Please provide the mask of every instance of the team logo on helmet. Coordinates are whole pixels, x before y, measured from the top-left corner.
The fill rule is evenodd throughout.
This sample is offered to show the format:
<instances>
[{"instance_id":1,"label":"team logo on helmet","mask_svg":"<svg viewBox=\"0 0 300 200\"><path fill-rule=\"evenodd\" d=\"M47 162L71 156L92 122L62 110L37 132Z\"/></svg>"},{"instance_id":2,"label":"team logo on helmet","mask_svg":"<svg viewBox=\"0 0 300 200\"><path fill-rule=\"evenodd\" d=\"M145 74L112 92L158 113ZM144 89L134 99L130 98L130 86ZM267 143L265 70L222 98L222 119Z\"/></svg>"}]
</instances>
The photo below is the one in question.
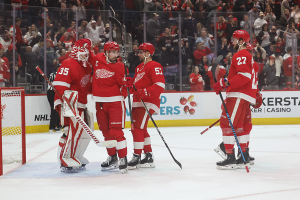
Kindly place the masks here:
<instances>
[{"instance_id":1,"label":"team logo on helmet","mask_svg":"<svg viewBox=\"0 0 300 200\"><path fill-rule=\"evenodd\" d=\"M98 69L97 71L96 69L95 76L96 74L96 79L103 78L108 78L114 75L115 73L116 72L111 72L105 69Z\"/></svg>"}]
</instances>

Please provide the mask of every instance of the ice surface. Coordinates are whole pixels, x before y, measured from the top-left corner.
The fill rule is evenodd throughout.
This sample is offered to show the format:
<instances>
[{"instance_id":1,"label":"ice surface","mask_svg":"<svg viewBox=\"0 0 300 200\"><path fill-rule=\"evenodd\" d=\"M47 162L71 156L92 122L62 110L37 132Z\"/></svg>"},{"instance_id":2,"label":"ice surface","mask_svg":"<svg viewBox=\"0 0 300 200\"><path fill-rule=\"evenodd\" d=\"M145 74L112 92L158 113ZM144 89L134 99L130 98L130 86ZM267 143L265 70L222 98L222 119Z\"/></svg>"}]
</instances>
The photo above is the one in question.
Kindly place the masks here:
<instances>
[{"instance_id":1,"label":"ice surface","mask_svg":"<svg viewBox=\"0 0 300 200\"><path fill-rule=\"evenodd\" d=\"M300 174L298 169L300 165L300 125L289 125L287 126L254 126L250 138L250 153L255 159L255 165L251 166L250 173L246 173L245 169L223 171L216 169L215 163L222 158L212 150L222 141L220 127L215 127L200 136L200 132L207 127L183 127L159 128L174 155L177 160L182 163L182 171L173 160L157 132L154 128L148 129L151 137L156 168L152 168L132 170L125 174L121 174L117 170L106 172L100 171L100 163L106 160L107 154L105 148L98 147L91 141L85 156L91 163L86 166L87 170L74 174L61 173L56 158L57 146L61 133L51 133L31 134L27 135L27 164L23 166L16 164L4 165L4 171L5 175L0 178L0 199L37 199L41 200L48 199L78 199L82 200L97 199L129 200L165 199L171 200L183 199L289 199L300 199ZM128 159L131 159L133 143L131 133L128 129L124 130L128 146ZM98 137L102 139L101 133L97 130Z\"/></svg>"}]
</instances>

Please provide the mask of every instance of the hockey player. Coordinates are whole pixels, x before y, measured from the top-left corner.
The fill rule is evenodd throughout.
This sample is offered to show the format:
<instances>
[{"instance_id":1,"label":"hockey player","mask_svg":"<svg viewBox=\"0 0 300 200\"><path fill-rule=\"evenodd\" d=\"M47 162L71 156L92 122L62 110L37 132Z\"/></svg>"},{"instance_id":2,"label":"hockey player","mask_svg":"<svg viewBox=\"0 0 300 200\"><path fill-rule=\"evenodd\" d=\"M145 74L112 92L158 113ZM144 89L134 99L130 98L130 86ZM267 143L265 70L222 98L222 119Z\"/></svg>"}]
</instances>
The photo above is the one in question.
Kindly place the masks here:
<instances>
[{"instance_id":1,"label":"hockey player","mask_svg":"<svg viewBox=\"0 0 300 200\"><path fill-rule=\"evenodd\" d=\"M246 116L244 121L243 124L244 135L249 135L251 130L252 130L251 113L251 109L252 108L248 107L245 115ZM214 149L216 153L218 153L221 157L225 159L227 155L226 152L223 141L222 143L218 145L218 147ZM258 92L256 98L256 105L250 105L254 108L259 108L262 104L262 96L260 92ZM246 48L247 50L251 55L254 50L253 44L247 43L247 47ZM250 165L253 165L254 163L255 158L249 155L249 161ZM259 68L258 64L254 61L253 62L254 68ZM248 139L247 147L247 151L249 154L249 141ZM238 151L238 158L240 155L240 151Z\"/></svg>"},{"instance_id":2,"label":"hockey player","mask_svg":"<svg viewBox=\"0 0 300 200\"><path fill-rule=\"evenodd\" d=\"M92 44L89 39L82 39L75 42L71 52L70 58L64 60L58 70L55 78L53 84L59 93L71 99L71 104L83 119L87 120L87 117L91 116L91 114L87 112L86 108L87 100L87 95L90 89L91 75L92 69L88 61L90 54L90 48ZM76 172L78 168L84 167L85 165L89 163L87 159L83 157L83 155L90 141L90 137L88 135L71 116L67 114L67 106L62 107L63 102L59 99L58 95L55 95L54 106L60 115L62 125L65 126L64 133L59 142L58 155L58 160L61 164L62 171L69 172ZM94 123L91 122L90 126L90 128ZM75 100L78 99L78 102Z\"/></svg>"},{"instance_id":3,"label":"hockey player","mask_svg":"<svg viewBox=\"0 0 300 200\"><path fill-rule=\"evenodd\" d=\"M228 80L224 78L221 79L212 87L217 94L225 88L227 88L227 96L225 104L229 113L231 120L242 150L246 162L249 166L249 153L247 150L249 139L249 133L243 129L244 124L247 120L247 116L246 113L251 112L249 106L251 104L256 105L256 96L258 96L257 79L258 68L254 65L252 55L247 50L247 44L249 41L249 35L246 31L238 30L233 33L233 41L234 47L238 52L233 57L231 66L229 71ZM223 134L223 139L224 145L227 155L224 161L217 162L217 169L234 169L243 167L243 159L241 155L236 161L234 149L235 139L233 135L233 132L226 115L224 107L220 119L220 124Z\"/></svg>"},{"instance_id":4,"label":"hockey player","mask_svg":"<svg viewBox=\"0 0 300 200\"><path fill-rule=\"evenodd\" d=\"M160 103L160 94L164 91L165 85L165 79L163 73L163 68L158 62L152 61L152 57L154 53L155 49L153 45L149 43L144 43L139 46L139 51L138 55L142 63L137 66L133 80L137 91L133 87L130 92L133 94L132 114L133 118L134 130L132 130L133 137L134 143L134 152L132 160L128 164L128 168L131 169L142 167L155 167L153 155L151 146L151 142L149 134L147 131L147 127L149 116L140 100L143 100L149 111L151 115L159 113ZM123 84L129 87L133 85L129 83L131 78L129 76L127 79L127 83ZM145 158L141 159L141 154L143 150L145 154Z\"/></svg>"},{"instance_id":5,"label":"hockey player","mask_svg":"<svg viewBox=\"0 0 300 200\"><path fill-rule=\"evenodd\" d=\"M127 145L122 128L124 128L126 111L124 99L126 98L127 94L126 87L123 87L123 83L125 76L125 71L124 64L118 61L120 50L119 45L113 41L107 41L104 46L104 53L97 54L93 59L93 65L94 69L92 89L93 98L96 103L96 115L99 128L102 131L105 141L112 140L117 140L117 147L107 148L108 156L107 160L101 164L102 170L110 170L119 167L121 173L127 172ZM118 161L118 156L119 158L119 164Z\"/></svg>"}]
</instances>

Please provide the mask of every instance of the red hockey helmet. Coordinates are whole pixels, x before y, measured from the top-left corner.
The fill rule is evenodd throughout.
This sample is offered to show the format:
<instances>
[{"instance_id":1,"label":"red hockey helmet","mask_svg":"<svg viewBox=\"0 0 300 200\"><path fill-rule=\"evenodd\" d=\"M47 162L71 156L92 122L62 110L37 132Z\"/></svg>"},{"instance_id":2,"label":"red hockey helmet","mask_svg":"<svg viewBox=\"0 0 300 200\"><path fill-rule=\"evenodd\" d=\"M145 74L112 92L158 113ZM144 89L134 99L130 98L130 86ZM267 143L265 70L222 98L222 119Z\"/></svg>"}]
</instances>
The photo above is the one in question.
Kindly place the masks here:
<instances>
[{"instance_id":1,"label":"red hockey helmet","mask_svg":"<svg viewBox=\"0 0 300 200\"><path fill-rule=\"evenodd\" d=\"M251 52L252 51L254 50L254 46L250 43L247 43L247 48L246 46L247 51Z\"/></svg>"},{"instance_id":2,"label":"red hockey helmet","mask_svg":"<svg viewBox=\"0 0 300 200\"><path fill-rule=\"evenodd\" d=\"M109 41L105 43L104 46L104 51L119 50L120 50L120 48L118 44L114 41Z\"/></svg>"},{"instance_id":3,"label":"red hockey helmet","mask_svg":"<svg viewBox=\"0 0 300 200\"><path fill-rule=\"evenodd\" d=\"M234 31L234 32L232 36L232 38L237 38L239 40L241 37L245 43L249 43L250 41L250 37L248 32L244 30L238 30Z\"/></svg>"},{"instance_id":4,"label":"red hockey helmet","mask_svg":"<svg viewBox=\"0 0 300 200\"><path fill-rule=\"evenodd\" d=\"M153 55L155 51L155 50L154 46L150 43L142 43L139 47L140 50L149 51L150 55Z\"/></svg>"}]
</instances>

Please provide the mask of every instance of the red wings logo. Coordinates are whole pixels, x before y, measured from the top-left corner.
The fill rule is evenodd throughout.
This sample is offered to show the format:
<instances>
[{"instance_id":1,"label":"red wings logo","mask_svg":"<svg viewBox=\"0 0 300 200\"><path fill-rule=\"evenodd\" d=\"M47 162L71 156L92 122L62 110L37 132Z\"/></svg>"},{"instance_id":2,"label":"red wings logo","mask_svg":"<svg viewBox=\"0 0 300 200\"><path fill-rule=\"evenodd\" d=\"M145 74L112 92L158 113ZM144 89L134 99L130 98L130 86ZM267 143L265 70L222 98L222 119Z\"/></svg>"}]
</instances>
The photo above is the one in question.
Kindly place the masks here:
<instances>
[{"instance_id":1,"label":"red wings logo","mask_svg":"<svg viewBox=\"0 0 300 200\"><path fill-rule=\"evenodd\" d=\"M134 81L134 83L138 82L141 78L142 80L142 78L145 74L145 72L143 72L139 74L138 73Z\"/></svg>"},{"instance_id":2,"label":"red wings logo","mask_svg":"<svg viewBox=\"0 0 300 200\"><path fill-rule=\"evenodd\" d=\"M4 105L1 105L1 119L5 118L3 116L3 112L6 107L5 103Z\"/></svg>"},{"instance_id":3,"label":"red wings logo","mask_svg":"<svg viewBox=\"0 0 300 200\"><path fill-rule=\"evenodd\" d=\"M95 73L96 79L103 78L108 78L114 75L115 73L116 72L111 72L105 69L98 69L98 71L97 69Z\"/></svg>"},{"instance_id":4,"label":"red wings logo","mask_svg":"<svg viewBox=\"0 0 300 200\"><path fill-rule=\"evenodd\" d=\"M82 87L87 87L85 86L89 83L90 79L90 74L83 76L82 80L81 78L81 84L80 82L81 86Z\"/></svg>"}]
</instances>

